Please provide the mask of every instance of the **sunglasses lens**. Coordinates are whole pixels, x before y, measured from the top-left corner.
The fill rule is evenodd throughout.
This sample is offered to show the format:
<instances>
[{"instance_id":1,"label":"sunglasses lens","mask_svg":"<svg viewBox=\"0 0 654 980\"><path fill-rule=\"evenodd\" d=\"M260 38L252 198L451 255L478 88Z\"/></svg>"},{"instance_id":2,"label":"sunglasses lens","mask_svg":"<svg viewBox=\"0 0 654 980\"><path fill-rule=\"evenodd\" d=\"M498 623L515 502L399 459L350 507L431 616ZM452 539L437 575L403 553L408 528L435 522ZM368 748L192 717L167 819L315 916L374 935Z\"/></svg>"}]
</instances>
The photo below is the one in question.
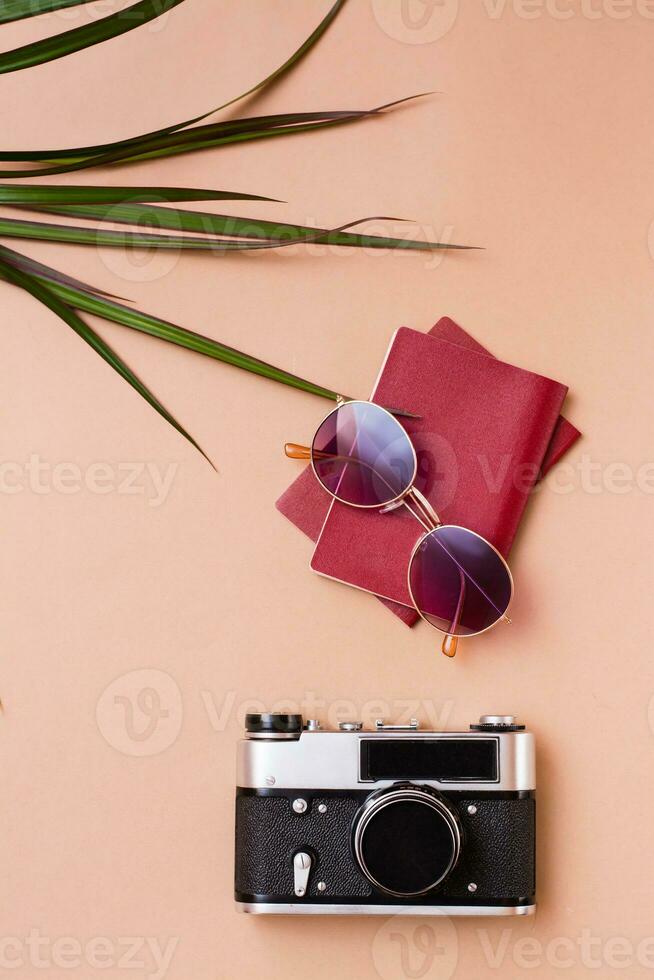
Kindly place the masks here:
<instances>
[{"instance_id":1,"label":"sunglasses lens","mask_svg":"<svg viewBox=\"0 0 654 980\"><path fill-rule=\"evenodd\" d=\"M441 631L458 636L470 635L481 632L497 622L505 613L511 599L512 585L510 574L504 561L487 541L467 529L456 526L443 526L429 533L419 545L413 557L409 571L409 586L416 607L429 622Z\"/></svg>"},{"instance_id":2,"label":"sunglasses lens","mask_svg":"<svg viewBox=\"0 0 654 980\"><path fill-rule=\"evenodd\" d=\"M312 446L312 460L318 478L324 487L341 501L363 507L381 506L394 500L410 487L415 475L416 457L407 433L396 419L387 412L374 404L365 402L346 403L330 414L317 431Z\"/></svg>"}]
</instances>

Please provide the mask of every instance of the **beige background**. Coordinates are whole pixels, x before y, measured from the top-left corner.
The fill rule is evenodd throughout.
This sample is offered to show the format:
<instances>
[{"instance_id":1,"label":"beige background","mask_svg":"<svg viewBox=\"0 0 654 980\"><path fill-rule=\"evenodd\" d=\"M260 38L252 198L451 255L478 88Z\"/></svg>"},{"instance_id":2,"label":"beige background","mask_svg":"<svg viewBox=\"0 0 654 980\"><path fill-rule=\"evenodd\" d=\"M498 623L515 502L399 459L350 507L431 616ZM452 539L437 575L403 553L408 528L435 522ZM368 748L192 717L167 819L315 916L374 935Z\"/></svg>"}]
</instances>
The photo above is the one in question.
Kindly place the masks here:
<instances>
[{"instance_id":1,"label":"beige background","mask_svg":"<svg viewBox=\"0 0 654 980\"><path fill-rule=\"evenodd\" d=\"M427 626L410 632L367 596L309 573L310 543L275 512L274 501L298 470L281 455L284 440L309 438L327 403L117 328L100 329L217 461L218 474L60 322L9 286L1 286L2 434L2 557L2 973L22 978L166 976L172 980L261 977L445 978L649 976L654 966L651 869L654 741L654 673L650 648L653 461L651 392L653 280L652 4L610 0L425 4L395 0L351 0L327 36L294 74L243 109L246 113L365 107L429 89L441 94L392 115L353 127L86 176L87 183L159 183L236 189L280 197L289 204L234 207L233 212L335 224L368 214L403 215L420 223L412 231L486 246L486 251L445 257L293 249L278 255L158 258L28 243L23 250L137 301L143 307L331 386L366 396L393 330L402 323L422 330L447 313L503 358L569 383L568 413L586 434L551 483L533 500L513 560L518 587L512 629L498 629L447 662ZM235 915L231 900L233 759L247 700L273 707L285 699L325 719L344 714L400 716L408 699L423 721L465 727L483 711L515 711L536 731L539 747L539 911L534 919L423 924L372 919L255 920ZM160 23L59 63L0 78L3 147L74 145L128 136L195 114L245 89L283 61L328 9L319 0L188 0ZM2 29L2 48L75 24L118 4L99 4ZM151 952L172 942L172 962L157 972ZM125 466L146 467L128 493ZM173 480L165 494L154 491L152 472ZM139 945L128 970L126 936Z\"/></svg>"}]
</instances>

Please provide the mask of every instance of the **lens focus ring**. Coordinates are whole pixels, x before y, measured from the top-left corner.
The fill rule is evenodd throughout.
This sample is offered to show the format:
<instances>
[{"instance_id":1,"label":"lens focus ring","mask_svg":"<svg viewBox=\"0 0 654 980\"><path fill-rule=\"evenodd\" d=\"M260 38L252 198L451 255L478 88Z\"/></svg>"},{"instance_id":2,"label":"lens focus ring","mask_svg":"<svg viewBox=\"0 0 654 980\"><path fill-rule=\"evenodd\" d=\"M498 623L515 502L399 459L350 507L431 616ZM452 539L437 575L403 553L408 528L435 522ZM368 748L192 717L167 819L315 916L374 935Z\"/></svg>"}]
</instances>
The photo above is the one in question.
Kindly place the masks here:
<instances>
[{"instance_id":1,"label":"lens focus ring","mask_svg":"<svg viewBox=\"0 0 654 980\"><path fill-rule=\"evenodd\" d=\"M456 865L461 852L462 830L457 814L440 794L430 787L405 783L375 793L369 797L359 813L354 826L353 845L355 857L363 874L376 888L389 895L408 898L427 894L444 881Z\"/></svg>"}]
</instances>

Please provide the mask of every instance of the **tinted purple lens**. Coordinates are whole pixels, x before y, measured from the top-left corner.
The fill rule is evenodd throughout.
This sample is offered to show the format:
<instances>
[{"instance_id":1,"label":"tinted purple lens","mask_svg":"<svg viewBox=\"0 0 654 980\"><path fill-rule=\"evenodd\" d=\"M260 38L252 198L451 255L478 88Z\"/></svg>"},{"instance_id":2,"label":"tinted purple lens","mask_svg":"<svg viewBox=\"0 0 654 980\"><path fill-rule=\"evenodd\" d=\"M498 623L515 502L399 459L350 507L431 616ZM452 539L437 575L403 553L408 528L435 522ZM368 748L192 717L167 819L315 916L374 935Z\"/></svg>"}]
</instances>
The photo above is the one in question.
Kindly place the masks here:
<instances>
[{"instance_id":1,"label":"tinted purple lens","mask_svg":"<svg viewBox=\"0 0 654 980\"><path fill-rule=\"evenodd\" d=\"M378 406L365 402L349 402L341 406L327 417L316 433L312 447L312 459L318 479L329 492L344 502L364 507L381 506L394 500L410 487L415 477L416 457L407 433L396 419Z\"/></svg>"},{"instance_id":2,"label":"tinted purple lens","mask_svg":"<svg viewBox=\"0 0 654 980\"><path fill-rule=\"evenodd\" d=\"M485 540L467 529L455 526L443 526L429 533L419 545L414 555L409 571L409 586L416 606L428 621L444 632L460 636L475 634L488 628L504 615L511 599L512 585L509 571L503 560Z\"/></svg>"}]
</instances>

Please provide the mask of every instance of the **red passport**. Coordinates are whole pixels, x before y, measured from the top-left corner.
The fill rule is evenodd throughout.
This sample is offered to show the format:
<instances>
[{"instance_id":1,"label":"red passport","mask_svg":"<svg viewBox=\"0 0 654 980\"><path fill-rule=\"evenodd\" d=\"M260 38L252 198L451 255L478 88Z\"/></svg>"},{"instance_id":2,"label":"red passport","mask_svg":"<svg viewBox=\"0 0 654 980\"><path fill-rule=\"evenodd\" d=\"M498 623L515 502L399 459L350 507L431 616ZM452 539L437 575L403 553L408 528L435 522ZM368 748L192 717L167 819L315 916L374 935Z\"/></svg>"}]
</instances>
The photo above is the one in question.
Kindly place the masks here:
<instances>
[{"instance_id":1,"label":"red passport","mask_svg":"<svg viewBox=\"0 0 654 980\"><path fill-rule=\"evenodd\" d=\"M415 444L419 459L418 487L424 491L444 520L464 525L486 536L505 556L509 550L530 491L539 472L548 470L579 437L579 432L558 414L567 389L559 383L497 361L450 319L442 319L429 336L403 328L395 335L372 399L405 408L421 415L420 421L403 420ZM420 527L406 512L383 515L334 504L325 522L331 501L308 467L278 501L277 508L315 541L325 525L311 565L320 573L385 597L384 603L410 626L417 620L406 589L406 571L411 550L420 533Z\"/></svg>"}]
</instances>

